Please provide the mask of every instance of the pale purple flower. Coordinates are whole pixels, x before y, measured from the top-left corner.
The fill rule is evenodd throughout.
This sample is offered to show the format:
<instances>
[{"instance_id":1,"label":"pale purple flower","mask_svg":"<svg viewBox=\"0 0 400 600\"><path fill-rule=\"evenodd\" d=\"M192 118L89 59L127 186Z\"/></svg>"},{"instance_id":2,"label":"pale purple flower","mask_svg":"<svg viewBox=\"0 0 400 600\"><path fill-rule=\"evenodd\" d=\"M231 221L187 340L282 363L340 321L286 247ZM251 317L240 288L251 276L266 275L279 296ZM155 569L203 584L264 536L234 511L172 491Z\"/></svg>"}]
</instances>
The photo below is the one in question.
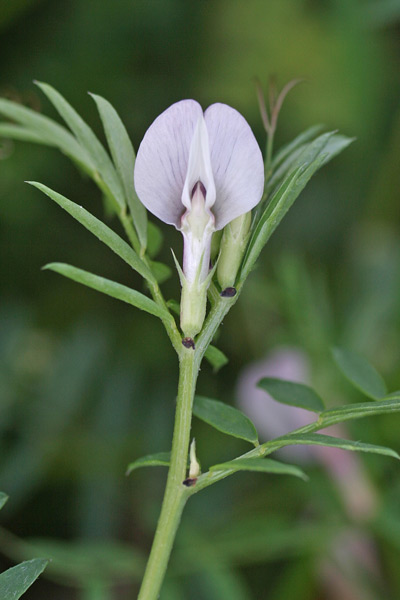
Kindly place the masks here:
<instances>
[{"instance_id":1,"label":"pale purple flower","mask_svg":"<svg viewBox=\"0 0 400 600\"><path fill-rule=\"evenodd\" d=\"M203 259L202 270L208 271L209 243L213 231L222 229L230 221L253 208L261 199L264 183L264 171L262 155L252 131L244 118L234 109L224 104L213 104L204 113L200 105L195 100L183 100L174 104L158 116L147 131L139 147L136 160L134 177L136 190L140 199L147 209L164 222L173 225L184 234L185 244L184 272L187 278L194 278L195 273L190 254L196 253L196 249L190 247L195 237L197 242L203 235L207 241L202 245L208 256Z\"/></svg>"},{"instance_id":2,"label":"pale purple flower","mask_svg":"<svg viewBox=\"0 0 400 600\"><path fill-rule=\"evenodd\" d=\"M183 234L184 242L183 268L184 282L194 294L205 295L200 286L206 282L209 271L211 239L214 232L224 228L230 221L252 209L261 199L264 183L264 167L261 151L247 122L236 110L224 104L213 104L204 113L200 105L195 100L183 100L172 105L155 120L147 131L139 147L134 172L135 188L140 199L147 209L161 220L176 227Z\"/></svg>"}]
</instances>

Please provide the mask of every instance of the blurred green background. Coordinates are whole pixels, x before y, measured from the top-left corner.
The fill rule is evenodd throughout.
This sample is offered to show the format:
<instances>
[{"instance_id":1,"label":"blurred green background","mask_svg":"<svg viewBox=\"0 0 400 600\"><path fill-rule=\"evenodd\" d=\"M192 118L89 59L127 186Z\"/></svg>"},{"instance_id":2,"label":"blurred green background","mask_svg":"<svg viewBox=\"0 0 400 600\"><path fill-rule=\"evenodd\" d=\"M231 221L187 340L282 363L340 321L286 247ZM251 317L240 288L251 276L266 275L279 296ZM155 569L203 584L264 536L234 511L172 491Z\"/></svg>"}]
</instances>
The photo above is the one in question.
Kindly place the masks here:
<instances>
[{"instance_id":1,"label":"blurred green background","mask_svg":"<svg viewBox=\"0 0 400 600\"><path fill-rule=\"evenodd\" d=\"M400 0L216 0L212 1L154 0L15 0L0 2L0 94L55 117L55 112L31 81L36 78L56 86L103 139L97 111L86 91L96 92L113 102L137 147L151 121L170 104L183 98L196 98L205 107L217 100L232 105L245 115L263 148L265 141L255 96L254 76L265 84L273 73L281 85L298 76L307 81L292 91L282 110L276 144L280 145L315 123L323 123L358 140L314 178L273 237L237 306L226 320L217 344L231 360L217 375L205 364L199 382L199 392L235 404L235 385L244 366L281 347L300 348L311 369L312 383L330 405L362 400L339 376L329 354L331 344L342 344L365 355L378 368L393 390L400 388L400 163ZM76 600L114 600L134 597L159 510L166 472L159 468L124 476L127 463L145 453L169 450L178 367L161 325L151 317L39 268L53 260L70 263L129 285L142 286L129 269L60 209L23 181L38 180L89 209L100 218L107 218L98 191L56 150L0 139L0 488L11 496L1 515L0 546L2 568L31 556L52 556L53 563L25 597ZM369 509L354 508L339 480L320 459L309 465L310 483L253 474L237 475L193 498L186 511L161 600L287 600L375 600L400 598L400 470L393 459L366 456L351 464L361 482L352 492ZM242 453L247 447L195 421L193 428L200 458L204 467ZM389 416L350 424L345 435L400 450L400 417ZM162 259L172 266L171 247L181 256L181 235L165 226ZM179 297L179 283L176 274L165 284L166 297ZM343 452L338 460L345 470L348 460Z\"/></svg>"}]
</instances>

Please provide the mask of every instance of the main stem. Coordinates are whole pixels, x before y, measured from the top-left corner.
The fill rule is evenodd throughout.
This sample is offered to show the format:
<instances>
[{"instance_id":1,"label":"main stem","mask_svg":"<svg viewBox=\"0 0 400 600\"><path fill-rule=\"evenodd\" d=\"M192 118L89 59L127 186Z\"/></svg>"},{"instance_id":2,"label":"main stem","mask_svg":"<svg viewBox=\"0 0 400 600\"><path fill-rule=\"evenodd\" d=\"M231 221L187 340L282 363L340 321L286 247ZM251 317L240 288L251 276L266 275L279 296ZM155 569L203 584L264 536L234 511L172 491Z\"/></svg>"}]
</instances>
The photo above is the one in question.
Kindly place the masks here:
<instances>
[{"instance_id":1,"label":"main stem","mask_svg":"<svg viewBox=\"0 0 400 600\"><path fill-rule=\"evenodd\" d=\"M191 348L187 349L182 347L180 358L180 369L177 402L171 456L171 460L163 503L151 551L139 595L137 600L156 600L159 596L176 533L188 495L188 489L183 485L186 475L193 401L198 372L198 363L196 359L196 351Z\"/></svg>"}]
</instances>

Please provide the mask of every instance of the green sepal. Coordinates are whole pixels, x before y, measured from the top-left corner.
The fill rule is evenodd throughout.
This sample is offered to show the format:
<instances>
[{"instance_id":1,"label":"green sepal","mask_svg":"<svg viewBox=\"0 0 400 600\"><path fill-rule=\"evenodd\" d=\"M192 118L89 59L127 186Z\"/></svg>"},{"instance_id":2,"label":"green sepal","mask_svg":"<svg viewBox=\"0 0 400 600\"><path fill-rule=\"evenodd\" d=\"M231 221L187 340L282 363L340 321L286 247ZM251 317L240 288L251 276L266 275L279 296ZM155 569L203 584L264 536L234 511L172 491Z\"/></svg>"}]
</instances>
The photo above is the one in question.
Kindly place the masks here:
<instances>
[{"instance_id":1,"label":"green sepal","mask_svg":"<svg viewBox=\"0 0 400 600\"><path fill-rule=\"evenodd\" d=\"M181 267L172 248L171 247L171 251L176 268L177 269L181 285L183 287L185 280L185 276Z\"/></svg>"}]
</instances>

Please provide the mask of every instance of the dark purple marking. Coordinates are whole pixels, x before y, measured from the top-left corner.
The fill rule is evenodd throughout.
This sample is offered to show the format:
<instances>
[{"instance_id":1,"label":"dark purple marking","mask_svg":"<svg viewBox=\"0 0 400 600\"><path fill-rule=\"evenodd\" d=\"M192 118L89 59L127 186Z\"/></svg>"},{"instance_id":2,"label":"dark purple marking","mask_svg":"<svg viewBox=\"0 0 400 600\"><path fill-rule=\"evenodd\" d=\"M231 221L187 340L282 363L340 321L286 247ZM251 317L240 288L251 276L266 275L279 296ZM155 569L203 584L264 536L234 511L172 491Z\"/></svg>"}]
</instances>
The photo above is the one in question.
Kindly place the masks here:
<instances>
[{"instance_id":1,"label":"dark purple marking","mask_svg":"<svg viewBox=\"0 0 400 600\"><path fill-rule=\"evenodd\" d=\"M191 200L192 199L198 187L200 187L200 190L204 198L206 197L206 189L204 185L201 181L198 181L194 186L192 190L191 196Z\"/></svg>"},{"instance_id":2,"label":"dark purple marking","mask_svg":"<svg viewBox=\"0 0 400 600\"><path fill-rule=\"evenodd\" d=\"M194 350L195 349L195 345L194 340L190 337L186 337L182 339L182 344L184 347L189 349L190 348Z\"/></svg>"},{"instance_id":3,"label":"dark purple marking","mask_svg":"<svg viewBox=\"0 0 400 600\"><path fill-rule=\"evenodd\" d=\"M196 484L197 480L197 478L187 478L181 483L187 487L192 487Z\"/></svg>"},{"instance_id":4,"label":"dark purple marking","mask_svg":"<svg viewBox=\"0 0 400 600\"><path fill-rule=\"evenodd\" d=\"M237 292L236 288L232 287L228 287L224 289L220 294L221 297L233 297L235 296Z\"/></svg>"}]
</instances>

